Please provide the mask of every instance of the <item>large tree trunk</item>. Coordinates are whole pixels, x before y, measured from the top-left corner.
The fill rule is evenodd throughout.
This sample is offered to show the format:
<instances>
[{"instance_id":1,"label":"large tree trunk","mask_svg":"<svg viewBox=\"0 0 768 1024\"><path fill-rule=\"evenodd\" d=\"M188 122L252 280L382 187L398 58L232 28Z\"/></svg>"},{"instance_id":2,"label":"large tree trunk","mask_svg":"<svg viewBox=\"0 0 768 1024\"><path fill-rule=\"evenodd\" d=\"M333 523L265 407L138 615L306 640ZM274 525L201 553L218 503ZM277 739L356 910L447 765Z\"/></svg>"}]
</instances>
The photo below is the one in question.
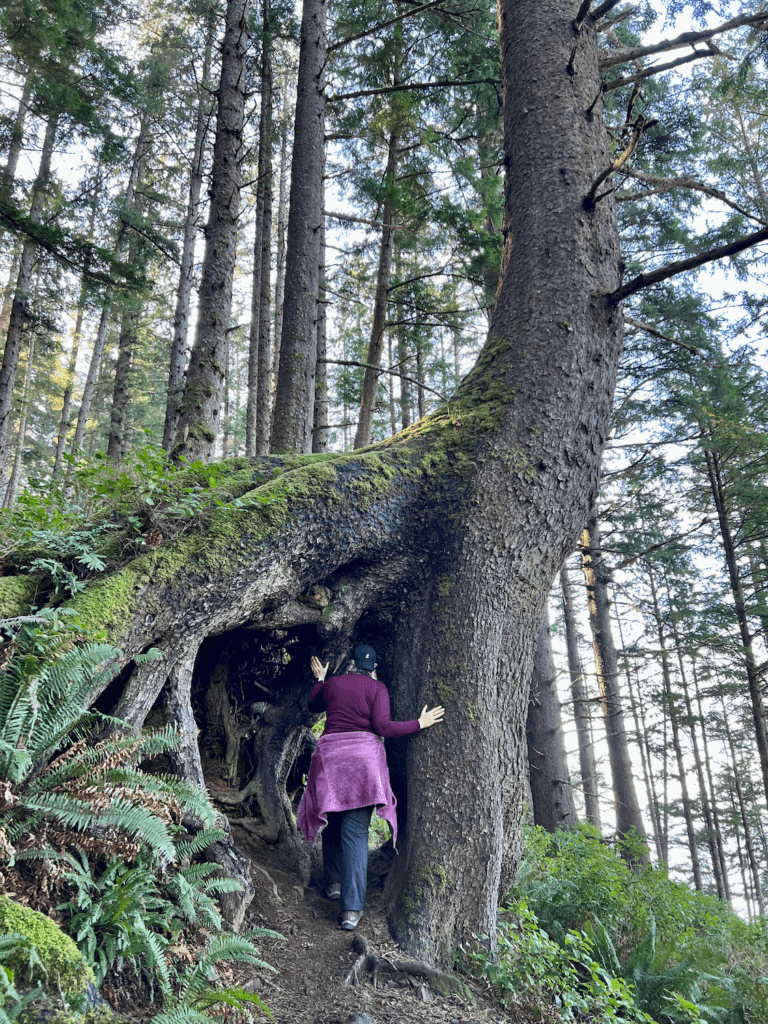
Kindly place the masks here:
<instances>
[{"instance_id":1,"label":"large tree trunk","mask_svg":"<svg viewBox=\"0 0 768 1024\"><path fill-rule=\"evenodd\" d=\"M255 432L255 449L257 454L267 454L270 446L272 412L271 407L270 371L271 353L271 312L270 308L271 292L273 174L272 164L273 124L273 87L270 18L269 0L263 0L263 41L264 50L262 84L262 124L264 159L263 166L260 156L260 173L263 177L263 192L260 259L261 263L258 338L258 368L257 401Z\"/></svg>"},{"instance_id":2,"label":"large tree trunk","mask_svg":"<svg viewBox=\"0 0 768 1024\"><path fill-rule=\"evenodd\" d=\"M575 825L577 821L565 750L560 702L557 687L557 675L552 651L548 609L545 607L538 633L534 657L527 725L527 742L531 797L535 824L551 832L560 827Z\"/></svg>"},{"instance_id":3,"label":"large tree trunk","mask_svg":"<svg viewBox=\"0 0 768 1024\"><path fill-rule=\"evenodd\" d=\"M319 290L320 236L322 215L325 136L325 67L327 56L326 27L327 13L325 0L304 0L302 20L287 238L285 289L271 447L273 452L311 452L315 375L317 352L316 316Z\"/></svg>"},{"instance_id":4,"label":"large tree trunk","mask_svg":"<svg viewBox=\"0 0 768 1024\"><path fill-rule=\"evenodd\" d=\"M242 144L246 87L247 23L249 0L228 0L221 52L221 74L217 98L218 102L210 196L210 209L206 232L206 242L199 294L199 310L195 340L190 359L173 448L174 458L209 461L212 456L219 426L237 244L237 230L240 207Z\"/></svg>"},{"instance_id":5,"label":"large tree trunk","mask_svg":"<svg viewBox=\"0 0 768 1024\"><path fill-rule=\"evenodd\" d=\"M622 315L607 297L619 284L620 252L611 196L588 210L583 201L611 158L602 120L595 26L590 18L575 32L572 2L507 0L501 11L507 165L505 272L486 347L453 398L413 432L385 441L369 454L270 457L224 465L217 491L242 498L242 507L213 508L181 539L148 552L72 599L86 625L98 622L122 648L126 662L151 644L164 651L163 673L140 664L126 684L117 710L135 725L143 721L183 650L241 625L285 633L291 672L304 671L307 693L312 683L305 661L312 652L340 663L354 641L365 638L378 648L397 718L413 718L425 702L447 705L445 724L407 739L391 752L393 781L400 793L404 828L387 891L391 926L404 948L432 962L449 962L453 949L476 934L495 935L497 904L509 888L519 858L526 758L525 717L536 635L550 584L573 546L595 500L621 344ZM300 376L306 372L291 346L302 333L289 324L287 302L284 369ZM276 415L283 447L304 448L308 432L287 433L296 423ZM323 608L305 598L321 582L329 595ZM323 22L315 21L315 39L306 36L302 54L317 48ZM317 293L312 290L308 328L314 319ZM309 85L322 86L320 66Z\"/></svg>"},{"instance_id":6,"label":"large tree trunk","mask_svg":"<svg viewBox=\"0 0 768 1024\"><path fill-rule=\"evenodd\" d=\"M392 264L394 236L394 208L391 201L384 202L372 325L362 389L360 410L353 448L365 447L370 443L379 382L380 372L373 368L381 365L387 322L388 298ZM387 163L385 177L385 189L394 192L399 154L399 139L394 131L389 138Z\"/></svg>"},{"instance_id":7,"label":"large tree trunk","mask_svg":"<svg viewBox=\"0 0 768 1024\"><path fill-rule=\"evenodd\" d=\"M584 674L579 649L578 629L573 601L572 590L567 567L563 565L560 576L563 599L567 651L574 713L579 751L579 758L583 795L584 793L586 820L600 830L601 826L600 815L597 770L590 724L590 713L584 687Z\"/></svg>"},{"instance_id":8,"label":"large tree trunk","mask_svg":"<svg viewBox=\"0 0 768 1024\"><path fill-rule=\"evenodd\" d=\"M170 451L176 432L179 406L183 395L190 303L193 284L194 257L200 211L200 201L204 174L205 144L212 108L209 85L213 38L216 24L215 13L212 9L207 20L204 54L197 108L195 136L191 160L188 199L183 236L181 260L174 315L174 325L170 359L168 386L162 445L166 451Z\"/></svg>"},{"instance_id":9,"label":"large tree trunk","mask_svg":"<svg viewBox=\"0 0 768 1024\"><path fill-rule=\"evenodd\" d=\"M0 374L0 466L8 462L6 450L8 439L16 373L23 340L23 334L29 313L30 293L37 253L37 244L30 238L25 241L20 261ZM32 194L29 217L33 223L40 223L43 217L51 171L51 164L59 116L54 114L49 117L43 142L39 167Z\"/></svg>"},{"instance_id":10,"label":"large tree trunk","mask_svg":"<svg viewBox=\"0 0 768 1024\"><path fill-rule=\"evenodd\" d=\"M593 643L611 770L617 833L622 837L634 833L639 840L644 839L645 833L635 787L619 683L618 660L612 633L607 571L602 557L599 525L596 516L592 515L582 537L582 565L587 587L590 623L593 636Z\"/></svg>"},{"instance_id":11,"label":"large tree trunk","mask_svg":"<svg viewBox=\"0 0 768 1024\"><path fill-rule=\"evenodd\" d=\"M8 198L12 196L18 162L23 147L24 127L29 108L32 91L32 76L30 72L25 80L9 142L7 159L0 177L0 198ZM5 229L0 226L0 247L5 239Z\"/></svg>"}]
</instances>

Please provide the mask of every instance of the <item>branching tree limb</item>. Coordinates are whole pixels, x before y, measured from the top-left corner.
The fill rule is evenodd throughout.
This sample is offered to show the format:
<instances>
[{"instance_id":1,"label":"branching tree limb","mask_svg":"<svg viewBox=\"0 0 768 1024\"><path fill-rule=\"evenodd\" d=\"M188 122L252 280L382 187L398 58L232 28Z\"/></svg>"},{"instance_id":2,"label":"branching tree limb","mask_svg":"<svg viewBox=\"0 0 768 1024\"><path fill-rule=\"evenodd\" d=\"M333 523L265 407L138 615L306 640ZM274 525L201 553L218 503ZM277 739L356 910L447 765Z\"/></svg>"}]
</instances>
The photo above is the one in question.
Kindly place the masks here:
<instances>
[{"instance_id":1,"label":"branching tree limb","mask_svg":"<svg viewBox=\"0 0 768 1024\"><path fill-rule=\"evenodd\" d=\"M702 358L706 358L706 353L696 347L664 334L657 329L651 326L626 315L625 314L624 319L625 324L634 327L647 333L655 337L680 347Z\"/></svg>"},{"instance_id":2,"label":"branching tree limb","mask_svg":"<svg viewBox=\"0 0 768 1024\"><path fill-rule=\"evenodd\" d=\"M631 84L636 85L645 80L684 64L722 52L713 44L709 44L707 50L695 50L691 53L664 64L651 66L643 69L634 74L606 83L606 93Z\"/></svg>"},{"instance_id":3,"label":"branching tree limb","mask_svg":"<svg viewBox=\"0 0 768 1024\"><path fill-rule=\"evenodd\" d=\"M501 81L491 78L480 78L482 79L466 80L445 79L426 82L418 82L379 88L365 89L344 93L340 93L328 97L328 102L332 103L375 95L383 95L397 92L425 90L436 88L488 84L500 87Z\"/></svg>"},{"instance_id":4,"label":"branching tree limb","mask_svg":"<svg viewBox=\"0 0 768 1024\"><path fill-rule=\"evenodd\" d=\"M706 40L733 29L745 26L750 26L760 29L768 28L768 13L762 13L739 16L710 29L686 32L674 38L645 46L630 47L601 51L598 61L600 69L604 70L646 56L693 44L697 42Z\"/></svg>"},{"instance_id":5,"label":"branching tree limb","mask_svg":"<svg viewBox=\"0 0 768 1024\"><path fill-rule=\"evenodd\" d=\"M675 188L686 188L700 191L717 199L747 218L761 224L765 224L764 220L733 201L721 190L688 176L677 178L667 178L649 174L630 168L624 167L621 173L628 177L656 187L649 190L629 195L616 195L617 201L628 201L663 193Z\"/></svg>"},{"instance_id":6,"label":"branching tree limb","mask_svg":"<svg viewBox=\"0 0 768 1024\"><path fill-rule=\"evenodd\" d=\"M733 242L723 245L680 261L676 261L649 273L642 273L607 296L616 303L645 288L687 271L695 269L702 265L735 255L763 241L768 240L768 227Z\"/></svg>"},{"instance_id":7,"label":"branching tree limb","mask_svg":"<svg viewBox=\"0 0 768 1024\"><path fill-rule=\"evenodd\" d=\"M351 36L328 44L328 53L333 52L361 39L380 32L384 29L412 16L440 6L446 1L444 0L433 0L431 2L417 6L404 13L384 21Z\"/></svg>"}]
</instances>

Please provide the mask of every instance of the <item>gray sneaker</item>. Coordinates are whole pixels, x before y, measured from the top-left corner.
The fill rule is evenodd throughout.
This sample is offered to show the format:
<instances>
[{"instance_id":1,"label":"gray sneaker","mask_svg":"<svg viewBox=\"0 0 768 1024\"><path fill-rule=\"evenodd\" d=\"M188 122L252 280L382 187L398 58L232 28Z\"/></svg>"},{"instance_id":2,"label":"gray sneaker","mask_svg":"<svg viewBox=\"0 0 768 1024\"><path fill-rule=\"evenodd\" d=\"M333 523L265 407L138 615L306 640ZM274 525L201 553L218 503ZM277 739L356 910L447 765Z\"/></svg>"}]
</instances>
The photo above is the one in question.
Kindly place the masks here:
<instances>
[{"instance_id":1,"label":"gray sneaker","mask_svg":"<svg viewBox=\"0 0 768 1024\"><path fill-rule=\"evenodd\" d=\"M340 899L341 895L341 883L337 882L338 883L332 883L326 891L325 896L330 900L336 900Z\"/></svg>"},{"instance_id":2,"label":"gray sneaker","mask_svg":"<svg viewBox=\"0 0 768 1024\"><path fill-rule=\"evenodd\" d=\"M362 917L363 911L343 911L340 927L343 930L354 930L357 926L361 917Z\"/></svg>"}]
</instances>

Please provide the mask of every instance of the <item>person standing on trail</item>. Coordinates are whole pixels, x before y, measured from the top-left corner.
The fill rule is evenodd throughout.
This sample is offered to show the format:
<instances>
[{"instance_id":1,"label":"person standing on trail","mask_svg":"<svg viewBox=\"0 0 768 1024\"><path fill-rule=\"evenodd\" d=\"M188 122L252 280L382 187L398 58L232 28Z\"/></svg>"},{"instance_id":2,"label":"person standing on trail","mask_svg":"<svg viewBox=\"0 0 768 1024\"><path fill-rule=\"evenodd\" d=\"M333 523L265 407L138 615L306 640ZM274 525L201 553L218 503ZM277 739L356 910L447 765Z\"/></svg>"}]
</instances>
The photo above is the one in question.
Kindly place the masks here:
<instances>
[{"instance_id":1,"label":"person standing on trail","mask_svg":"<svg viewBox=\"0 0 768 1024\"><path fill-rule=\"evenodd\" d=\"M311 845L322 831L325 893L330 900L342 899L341 929L354 931L362 915L367 882L368 832L373 809L391 825L395 844L397 839L396 802L391 789L383 738L407 735L432 726L443 719L444 708L439 706L428 711L426 704L419 718L404 722L392 722L389 694L384 684L375 677L376 653L368 644L355 648L356 672L325 679L329 664L323 665L317 657L311 657L311 668L316 680L309 697L309 710L315 712L327 711L325 730L311 759L307 785L298 809L297 823Z\"/></svg>"}]
</instances>

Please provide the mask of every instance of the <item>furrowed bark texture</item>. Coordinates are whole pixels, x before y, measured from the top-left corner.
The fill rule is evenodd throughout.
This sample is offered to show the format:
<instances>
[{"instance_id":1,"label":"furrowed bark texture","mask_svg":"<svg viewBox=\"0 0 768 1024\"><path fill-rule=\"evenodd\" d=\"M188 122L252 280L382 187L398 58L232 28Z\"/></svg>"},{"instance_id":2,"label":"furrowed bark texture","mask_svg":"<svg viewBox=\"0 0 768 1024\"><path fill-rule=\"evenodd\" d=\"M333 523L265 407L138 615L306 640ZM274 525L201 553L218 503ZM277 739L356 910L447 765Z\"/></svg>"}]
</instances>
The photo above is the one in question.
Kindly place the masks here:
<instances>
[{"instance_id":1,"label":"furrowed bark texture","mask_svg":"<svg viewBox=\"0 0 768 1024\"><path fill-rule=\"evenodd\" d=\"M319 277L325 135L324 124L325 100L326 25L327 15L325 0L304 0L302 20L287 238L285 290L271 447L273 452L310 452L317 344L316 324Z\"/></svg>"},{"instance_id":2,"label":"furrowed bark texture","mask_svg":"<svg viewBox=\"0 0 768 1024\"><path fill-rule=\"evenodd\" d=\"M575 542L595 499L621 343L621 314L605 297L618 286L620 254L611 198L587 213L582 202L610 157L599 104L587 115L600 87L594 26L589 19L577 35L571 2L507 0L501 8L507 166L504 275L489 337L475 368L448 405L399 436L366 453L236 460L227 464L227 488L244 506L213 509L197 522L197 531L144 555L74 598L85 624L99 621L130 658L153 644L165 652L164 673L140 664L116 707L133 725L144 720L180 654L211 636L235 629L301 629L302 649L341 663L354 643L366 640L380 650L396 718L414 718L425 703L447 706L445 723L391 747L391 765L405 827L387 889L391 927L405 949L434 964L474 934L494 934L498 901L510 887L518 861L526 763L525 717L536 635L550 584ZM296 327L288 327L288 303L279 396L305 364L295 362ZM283 406L282 447L302 447L308 436L295 433L289 404ZM322 611L299 599L320 582L331 596ZM314 326L317 293L311 290L307 329ZM314 42L304 35L302 55L324 33L316 19ZM302 208L298 189L290 216ZM317 11L316 0L308 0L304 11ZM321 222L309 220L307 238Z\"/></svg>"},{"instance_id":3,"label":"furrowed bark texture","mask_svg":"<svg viewBox=\"0 0 768 1024\"><path fill-rule=\"evenodd\" d=\"M213 155L210 213L206 229L206 242L199 294L199 318L182 400L173 451L176 458L183 455L191 461L198 459L209 461L212 456L219 425L235 262L241 185L242 141L245 99L245 65L249 0L228 0L222 49L216 132Z\"/></svg>"},{"instance_id":4,"label":"furrowed bark texture","mask_svg":"<svg viewBox=\"0 0 768 1024\"><path fill-rule=\"evenodd\" d=\"M556 672L552 650L548 611L545 607L538 633L531 679L531 689L527 722L528 758L531 794L535 824L551 832L558 828L576 824L577 820L564 743L561 710L556 680Z\"/></svg>"}]
</instances>

